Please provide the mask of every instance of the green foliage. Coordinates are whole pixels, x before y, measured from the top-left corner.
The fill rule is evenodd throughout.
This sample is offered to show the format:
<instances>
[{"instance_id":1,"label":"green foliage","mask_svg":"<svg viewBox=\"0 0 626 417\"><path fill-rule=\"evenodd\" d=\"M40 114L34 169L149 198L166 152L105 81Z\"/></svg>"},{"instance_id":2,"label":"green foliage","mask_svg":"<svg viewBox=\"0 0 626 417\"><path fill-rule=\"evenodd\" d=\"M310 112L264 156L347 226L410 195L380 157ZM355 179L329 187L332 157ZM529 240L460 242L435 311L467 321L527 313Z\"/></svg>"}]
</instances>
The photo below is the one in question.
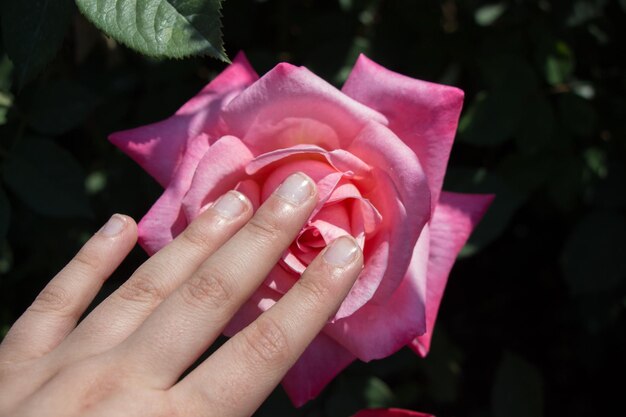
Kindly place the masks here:
<instances>
[{"instance_id":1,"label":"green foliage","mask_svg":"<svg viewBox=\"0 0 626 417\"><path fill-rule=\"evenodd\" d=\"M143 54L156 57L180 58L196 55L206 55L228 61L223 46L220 19L221 0L75 0L83 14L100 29L116 40Z\"/></svg>"},{"instance_id":2,"label":"green foliage","mask_svg":"<svg viewBox=\"0 0 626 417\"><path fill-rule=\"evenodd\" d=\"M27 122L32 129L43 134L57 135L65 133L81 124L97 104L96 97L90 90L73 80L62 79L53 81L33 88L22 95L22 105Z\"/></svg>"},{"instance_id":3,"label":"green foliage","mask_svg":"<svg viewBox=\"0 0 626 417\"><path fill-rule=\"evenodd\" d=\"M492 394L492 411L494 417L541 417L543 413L543 386L541 374L537 368L520 357L509 352L506 352L498 368L495 378Z\"/></svg>"},{"instance_id":4,"label":"green foliage","mask_svg":"<svg viewBox=\"0 0 626 417\"><path fill-rule=\"evenodd\" d=\"M366 399L368 408L384 408L392 406L396 401L395 395L388 385L381 379L374 377L369 379L364 389L364 395Z\"/></svg>"},{"instance_id":5,"label":"green foliage","mask_svg":"<svg viewBox=\"0 0 626 417\"><path fill-rule=\"evenodd\" d=\"M584 218L575 226L564 247L562 257L562 263L564 275L572 291L577 294L583 294L614 289L620 285L626 275L626 262L615 262L619 259L623 260L626 255L626 217L618 213L598 211L590 214Z\"/></svg>"},{"instance_id":6,"label":"green foliage","mask_svg":"<svg viewBox=\"0 0 626 417\"><path fill-rule=\"evenodd\" d=\"M59 147L51 140L27 137L22 139L14 148L5 163L3 173L7 186L19 197L21 201L34 211L41 214L56 217L91 216L91 210L84 191L84 180L82 169L70 153Z\"/></svg>"},{"instance_id":7,"label":"green foliage","mask_svg":"<svg viewBox=\"0 0 626 417\"><path fill-rule=\"evenodd\" d=\"M527 196L507 185L497 174L489 173L483 169L476 170L459 168L450 168L447 174L445 188L452 191L471 193L495 194L496 197L490 208L489 213L481 222L470 238L462 253L463 257L476 253L499 237L508 227L512 217L523 203Z\"/></svg>"},{"instance_id":8,"label":"green foliage","mask_svg":"<svg viewBox=\"0 0 626 417\"><path fill-rule=\"evenodd\" d=\"M487 83L487 90L478 94L461 120L459 127L459 139L465 142L480 146L493 146L498 145L512 138L519 128L523 128L522 119L536 91L536 78L533 70L527 62L519 57L510 55L502 55L485 62L482 70Z\"/></svg>"},{"instance_id":9,"label":"green foliage","mask_svg":"<svg viewBox=\"0 0 626 417\"><path fill-rule=\"evenodd\" d=\"M17 85L22 86L36 76L52 59L59 49L69 26L73 11L73 4L71 0L26 0L12 1L8 0L2 3L2 35L7 54L15 66Z\"/></svg>"},{"instance_id":10,"label":"green foliage","mask_svg":"<svg viewBox=\"0 0 626 417\"><path fill-rule=\"evenodd\" d=\"M0 186L0 244L3 243L9 228L10 220L10 214L11 210L9 201L3 189Z\"/></svg>"}]
</instances>

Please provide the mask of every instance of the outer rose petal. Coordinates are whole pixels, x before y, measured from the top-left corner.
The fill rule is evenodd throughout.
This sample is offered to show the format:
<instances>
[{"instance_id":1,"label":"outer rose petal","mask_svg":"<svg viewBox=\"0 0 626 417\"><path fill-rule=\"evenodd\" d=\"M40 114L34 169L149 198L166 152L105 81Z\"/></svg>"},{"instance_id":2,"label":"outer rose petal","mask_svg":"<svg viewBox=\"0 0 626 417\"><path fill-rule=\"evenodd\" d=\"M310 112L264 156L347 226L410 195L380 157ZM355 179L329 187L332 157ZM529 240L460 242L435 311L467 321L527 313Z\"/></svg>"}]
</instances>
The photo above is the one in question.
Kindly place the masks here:
<instances>
[{"instance_id":1,"label":"outer rose petal","mask_svg":"<svg viewBox=\"0 0 626 417\"><path fill-rule=\"evenodd\" d=\"M354 415L353 417L434 417L433 415L412 411L408 410L398 409L390 408L392 409L381 409L363 410Z\"/></svg>"},{"instance_id":2,"label":"outer rose petal","mask_svg":"<svg viewBox=\"0 0 626 417\"><path fill-rule=\"evenodd\" d=\"M412 341L416 336L424 333L426 329L425 312L425 297L426 273L429 245L429 227L425 226L413 250L413 256L405 277L398 288L385 303L377 304L370 302L366 304L350 316L326 325L323 331L360 359L366 361L387 357Z\"/></svg>"},{"instance_id":3,"label":"outer rose petal","mask_svg":"<svg viewBox=\"0 0 626 417\"><path fill-rule=\"evenodd\" d=\"M457 88L417 80L391 71L360 55L342 91L349 96L385 115L389 121L389 128L401 138L417 155L425 170L432 195L432 210L436 206L440 193L452 144L456 131L464 97L463 91Z\"/></svg>"},{"instance_id":4,"label":"outer rose petal","mask_svg":"<svg viewBox=\"0 0 626 417\"><path fill-rule=\"evenodd\" d=\"M252 68L243 53L239 53L235 58L232 64L228 67L182 107L171 117L163 121L133 129L114 133L109 136L109 140L138 163L164 187L168 185L172 179L175 171L181 164L190 142L202 132L209 134L209 140L213 140L220 136L223 130L221 118L221 109L235 96L245 88L257 80L258 76Z\"/></svg>"},{"instance_id":5,"label":"outer rose petal","mask_svg":"<svg viewBox=\"0 0 626 417\"><path fill-rule=\"evenodd\" d=\"M181 206L183 198L187 192L191 183L199 161L205 153L208 146L208 139L204 133L190 142L189 146L177 171L169 185L163 194L140 221L138 227L139 243L150 256L172 241L174 237L184 230L188 223Z\"/></svg>"},{"instance_id":6,"label":"outer rose petal","mask_svg":"<svg viewBox=\"0 0 626 417\"><path fill-rule=\"evenodd\" d=\"M339 142L334 146L344 148L361 129L366 122L373 121L383 124L387 123L386 118L381 114L343 94L331 85L303 67L296 67L286 63L280 63L225 107L223 116L230 128L229 132L238 137L251 148L256 155L288 146L293 146L301 143L300 133L293 132L293 143L285 143L284 130L284 120L297 118L308 124L314 118L317 132L325 131L323 124L334 131ZM306 143L319 145L309 138Z\"/></svg>"},{"instance_id":7,"label":"outer rose petal","mask_svg":"<svg viewBox=\"0 0 626 417\"><path fill-rule=\"evenodd\" d=\"M430 224L430 249L428 261L428 267L426 305L426 333L416 338L411 342L410 347L424 357L429 350L434 324L449 274L458 254L474 229L490 205L494 197L490 195L477 195L443 192Z\"/></svg>"},{"instance_id":8,"label":"outer rose petal","mask_svg":"<svg viewBox=\"0 0 626 417\"><path fill-rule=\"evenodd\" d=\"M298 360L283 378L282 385L295 406L300 407L308 401L318 396L328 383L338 375L345 368L357 358L329 337L320 332Z\"/></svg>"},{"instance_id":9,"label":"outer rose petal","mask_svg":"<svg viewBox=\"0 0 626 417\"><path fill-rule=\"evenodd\" d=\"M417 157L394 133L384 126L371 122L362 130L348 149L349 152L379 170L379 176L360 185L361 189L375 185L374 191L369 195L363 192L379 210L384 218L381 228L389 231L389 250L393 257L380 279L373 288L377 295L370 294L364 302L374 297L374 301L384 303L396 289L403 278L411 259L411 251L430 215L430 193L426 177ZM336 317L346 317L354 312L341 308ZM388 176L393 184L383 183L384 175Z\"/></svg>"}]
</instances>

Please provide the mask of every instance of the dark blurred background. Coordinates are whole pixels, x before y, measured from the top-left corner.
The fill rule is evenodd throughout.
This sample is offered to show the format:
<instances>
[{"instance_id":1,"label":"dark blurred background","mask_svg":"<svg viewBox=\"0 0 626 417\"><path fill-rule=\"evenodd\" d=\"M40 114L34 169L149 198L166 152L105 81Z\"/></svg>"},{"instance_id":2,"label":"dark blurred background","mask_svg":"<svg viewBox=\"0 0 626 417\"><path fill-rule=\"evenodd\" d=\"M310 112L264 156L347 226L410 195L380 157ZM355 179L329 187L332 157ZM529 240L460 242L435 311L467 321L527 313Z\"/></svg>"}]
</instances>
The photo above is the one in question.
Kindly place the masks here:
<instances>
[{"instance_id":1,"label":"dark blurred background","mask_svg":"<svg viewBox=\"0 0 626 417\"><path fill-rule=\"evenodd\" d=\"M340 87L360 52L394 71L422 79L458 86L466 91L466 101L445 185L447 190L496 193L495 203L463 252L450 277L430 355L424 361L406 349L385 360L351 366L316 399L300 410L293 409L280 388L259 411L257 416L347 416L364 406L397 406L430 412L440 416L500 417L617 415L623 409L626 333L626 0L523 1L435 0L430 1L370 0L309 1L279 0L255 1L229 0L224 3L224 39L230 56L243 49L261 75L281 60L303 65ZM107 39L77 14L70 20L60 53L38 78L19 89L13 81L12 66L0 47L0 319L2 336L50 278L113 212L124 212L139 220L161 193L157 183L107 141L107 133L166 118L224 67L214 59L159 61L145 58ZM116 287L147 257L137 248L106 286L103 296Z\"/></svg>"}]
</instances>

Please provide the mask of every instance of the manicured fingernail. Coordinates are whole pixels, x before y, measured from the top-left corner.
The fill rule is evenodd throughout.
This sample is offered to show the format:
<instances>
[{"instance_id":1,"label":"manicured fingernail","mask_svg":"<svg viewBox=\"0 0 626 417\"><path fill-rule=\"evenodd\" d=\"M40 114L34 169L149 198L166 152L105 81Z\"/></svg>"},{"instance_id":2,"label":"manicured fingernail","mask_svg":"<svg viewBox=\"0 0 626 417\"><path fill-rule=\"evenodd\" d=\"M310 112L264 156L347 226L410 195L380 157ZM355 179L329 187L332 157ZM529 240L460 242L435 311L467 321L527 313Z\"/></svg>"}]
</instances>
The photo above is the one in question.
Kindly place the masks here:
<instances>
[{"instance_id":1,"label":"manicured fingernail","mask_svg":"<svg viewBox=\"0 0 626 417\"><path fill-rule=\"evenodd\" d=\"M229 191L229 192L220 197L211 207L223 216L229 218L235 218L239 216L245 212L247 208L247 201L246 197L242 194L236 191Z\"/></svg>"},{"instance_id":2,"label":"manicured fingernail","mask_svg":"<svg viewBox=\"0 0 626 417\"><path fill-rule=\"evenodd\" d=\"M120 233L126 226L127 221L122 215L114 214L100 230L99 233L106 237L113 237Z\"/></svg>"},{"instance_id":3,"label":"manicured fingernail","mask_svg":"<svg viewBox=\"0 0 626 417\"><path fill-rule=\"evenodd\" d=\"M346 236L342 236L334 240L328 248L324 252L323 257L327 263L337 266L345 266L353 261L358 251L357 243L352 239Z\"/></svg>"},{"instance_id":4,"label":"manicured fingernail","mask_svg":"<svg viewBox=\"0 0 626 417\"><path fill-rule=\"evenodd\" d=\"M311 179L302 173L296 173L289 176L279 187L276 192L276 194L289 201L297 205L301 204L307 200L313 193L313 185Z\"/></svg>"}]
</instances>

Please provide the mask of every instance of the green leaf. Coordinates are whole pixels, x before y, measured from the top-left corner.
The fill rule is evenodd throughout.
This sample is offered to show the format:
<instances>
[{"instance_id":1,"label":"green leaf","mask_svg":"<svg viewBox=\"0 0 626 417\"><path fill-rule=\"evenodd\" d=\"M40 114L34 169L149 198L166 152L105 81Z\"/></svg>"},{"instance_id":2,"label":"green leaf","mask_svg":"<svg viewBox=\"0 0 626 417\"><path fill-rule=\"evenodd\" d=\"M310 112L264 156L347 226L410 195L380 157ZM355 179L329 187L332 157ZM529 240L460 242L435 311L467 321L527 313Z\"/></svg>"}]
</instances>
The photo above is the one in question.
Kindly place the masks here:
<instances>
[{"instance_id":1,"label":"green leaf","mask_svg":"<svg viewBox=\"0 0 626 417\"><path fill-rule=\"evenodd\" d=\"M9 58L5 55L0 57L0 91L5 92L9 92L11 88L12 84L12 79L13 65Z\"/></svg>"},{"instance_id":2,"label":"green leaf","mask_svg":"<svg viewBox=\"0 0 626 417\"><path fill-rule=\"evenodd\" d=\"M476 23L481 26L490 26L505 12L507 8L507 4L503 3L497 3L485 5L477 9L474 16Z\"/></svg>"},{"instance_id":3,"label":"green leaf","mask_svg":"<svg viewBox=\"0 0 626 417\"><path fill-rule=\"evenodd\" d=\"M537 368L517 355L506 352L497 370L492 391L492 412L494 417L541 417L543 413L543 386L541 374Z\"/></svg>"},{"instance_id":4,"label":"green leaf","mask_svg":"<svg viewBox=\"0 0 626 417\"><path fill-rule=\"evenodd\" d=\"M195 55L207 55L228 62L223 46L220 20L221 0L76 0L79 9L96 26L114 39L143 54L156 57L179 58Z\"/></svg>"},{"instance_id":5,"label":"green leaf","mask_svg":"<svg viewBox=\"0 0 626 417\"><path fill-rule=\"evenodd\" d=\"M562 261L562 267L565 278L572 292L576 294L607 290L619 285L626 276L626 262L622 262L626 255L626 218L614 212L606 212L601 211L590 214L576 225L563 250Z\"/></svg>"},{"instance_id":6,"label":"green leaf","mask_svg":"<svg viewBox=\"0 0 626 417\"><path fill-rule=\"evenodd\" d=\"M0 186L0 246L5 238L7 233L10 222L10 214L11 210L8 198L3 190Z\"/></svg>"},{"instance_id":7,"label":"green leaf","mask_svg":"<svg viewBox=\"0 0 626 417\"><path fill-rule=\"evenodd\" d=\"M22 139L14 148L5 161L3 173L6 184L29 208L40 214L55 217L70 217L75 216L88 217L92 215L84 189L84 176L80 166L71 154L51 141L44 139L27 137Z\"/></svg>"},{"instance_id":8,"label":"green leaf","mask_svg":"<svg viewBox=\"0 0 626 417\"><path fill-rule=\"evenodd\" d=\"M70 80L56 80L42 85L38 88L25 92L23 108L28 124L36 131L45 134L58 135L66 132L81 124L98 103L95 95L80 84Z\"/></svg>"},{"instance_id":9,"label":"green leaf","mask_svg":"<svg viewBox=\"0 0 626 417\"><path fill-rule=\"evenodd\" d=\"M557 85L565 83L568 79L573 71L574 67L574 59L572 51L566 43L562 42L556 42L552 52L546 57L545 64L545 74L547 82L552 85Z\"/></svg>"},{"instance_id":10,"label":"green leaf","mask_svg":"<svg viewBox=\"0 0 626 417\"><path fill-rule=\"evenodd\" d=\"M15 75L19 88L36 76L55 56L61 45L71 21L73 5L71 0L20 0L18 1L4 1L2 9L2 33L5 50L15 67Z\"/></svg>"},{"instance_id":11,"label":"green leaf","mask_svg":"<svg viewBox=\"0 0 626 417\"><path fill-rule=\"evenodd\" d=\"M395 395L387 384L382 380L376 377L370 377L367 381L364 391L364 396L367 402L367 406L370 408L384 408L393 405L395 401Z\"/></svg>"}]
</instances>

